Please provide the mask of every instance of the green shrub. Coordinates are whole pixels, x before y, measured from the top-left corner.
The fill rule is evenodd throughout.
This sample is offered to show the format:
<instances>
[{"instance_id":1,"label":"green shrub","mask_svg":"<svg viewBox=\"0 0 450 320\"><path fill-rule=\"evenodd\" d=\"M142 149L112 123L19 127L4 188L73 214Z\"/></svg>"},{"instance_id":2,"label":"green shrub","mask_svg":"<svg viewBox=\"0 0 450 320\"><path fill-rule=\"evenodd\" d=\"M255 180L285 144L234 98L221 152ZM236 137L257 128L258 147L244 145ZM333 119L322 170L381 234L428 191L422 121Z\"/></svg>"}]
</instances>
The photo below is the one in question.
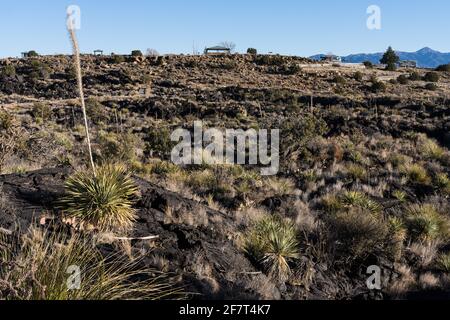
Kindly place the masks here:
<instances>
[{"instance_id":1,"label":"green shrub","mask_svg":"<svg viewBox=\"0 0 450 320\"><path fill-rule=\"evenodd\" d=\"M138 137L130 133L110 133L100 132L99 138L99 142L101 157L102 161L115 162L124 162L126 163L132 161L136 158L136 147L139 141Z\"/></svg>"},{"instance_id":2,"label":"green shrub","mask_svg":"<svg viewBox=\"0 0 450 320\"><path fill-rule=\"evenodd\" d=\"M344 77L340 75L338 75L334 77L332 81L334 83L342 85L346 83L346 81Z\"/></svg>"},{"instance_id":3,"label":"green shrub","mask_svg":"<svg viewBox=\"0 0 450 320\"><path fill-rule=\"evenodd\" d=\"M115 64L119 64L125 62L126 60L124 56L120 55L113 55L111 59L111 63Z\"/></svg>"},{"instance_id":4,"label":"green shrub","mask_svg":"<svg viewBox=\"0 0 450 320\"><path fill-rule=\"evenodd\" d=\"M286 281L290 275L291 271L289 264L291 261L299 258L299 244L297 238L297 232L295 226L291 223L286 221L279 217L271 216L260 221L246 234L244 248L245 252L261 266L266 273L273 277L282 281Z\"/></svg>"},{"instance_id":5,"label":"green shrub","mask_svg":"<svg viewBox=\"0 0 450 320\"><path fill-rule=\"evenodd\" d=\"M52 70L51 69L48 65L36 59L33 59L30 64L31 69L29 75L30 78L34 80L41 79L48 79Z\"/></svg>"},{"instance_id":6,"label":"green shrub","mask_svg":"<svg viewBox=\"0 0 450 320\"><path fill-rule=\"evenodd\" d=\"M109 117L106 109L97 99L93 98L88 98L86 101L86 112L88 116L88 117L94 124L98 124L104 121L108 121Z\"/></svg>"},{"instance_id":7,"label":"green shrub","mask_svg":"<svg viewBox=\"0 0 450 320\"><path fill-rule=\"evenodd\" d=\"M382 92L386 91L386 85L382 82L377 80L373 82L371 87L371 91L375 93Z\"/></svg>"},{"instance_id":8,"label":"green shrub","mask_svg":"<svg viewBox=\"0 0 450 320\"><path fill-rule=\"evenodd\" d=\"M448 64L441 65L436 68L436 71L443 72L450 72L450 63Z\"/></svg>"},{"instance_id":9,"label":"green shrub","mask_svg":"<svg viewBox=\"0 0 450 320\"><path fill-rule=\"evenodd\" d=\"M253 48L248 48L247 53L248 54L253 55L257 55L257 49Z\"/></svg>"},{"instance_id":10,"label":"green shrub","mask_svg":"<svg viewBox=\"0 0 450 320\"><path fill-rule=\"evenodd\" d=\"M419 73L417 72L412 72L409 77L409 80L413 81L417 81L421 80L421 77Z\"/></svg>"},{"instance_id":11,"label":"green shrub","mask_svg":"<svg viewBox=\"0 0 450 320\"><path fill-rule=\"evenodd\" d=\"M354 80L358 81L362 81L363 79L363 75L360 71L356 71L358 72L355 72L353 76Z\"/></svg>"},{"instance_id":12,"label":"green shrub","mask_svg":"<svg viewBox=\"0 0 450 320\"><path fill-rule=\"evenodd\" d=\"M32 115L35 119L39 119L44 121L50 119L52 115L52 111L50 107L46 104L45 103L37 102L38 103L34 103L32 111L31 110Z\"/></svg>"},{"instance_id":13,"label":"green shrub","mask_svg":"<svg viewBox=\"0 0 450 320\"><path fill-rule=\"evenodd\" d=\"M261 55L256 59L256 63L261 65L276 66L280 66L284 64L284 60L282 56L276 55Z\"/></svg>"},{"instance_id":14,"label":"green shrub","mask_svg":"<svg viewBox=\"0 0 450 320\"><path fill-rule=\"evenodd\" d=\"M14 116L9 113L5 111L0 111L0 131L6 131L10 129L13 125L15 121L15 120Z\"/></svg>"},{"instance_id":15,"label":"green shrub","mask_svg":"<svg viewBox=\"0 0 450 320\"><path fill-rule=\"evenodd\" d=\"M175 144L175 143L171 141L171 134L168 128L165 127L161 128L152 128L148 130L145 139L146 143L145 148L145 154L151 157L160 156L158 157L164 158L168 156L171 152Z\"/></svg>"},{"instance_id":16,"label":"green shrub","mask_svg":"<svg viewBox=\"0 0 450 320\"><path fill-rule=\"evenodd\" d=\"M282 159L285 165L292 160L292 157L296 158L298 157L309 158L312 153L308 150L307 146L314 138L322 136L329 131L326 122L322 119L310 114L307 114L301 117L293 117L286 119L280 124L282 139L281 146Z\"/></svg>"},{"instance_id":17,"label":"green shrub","mask_svg":"<svg viewBox=\"0 0 450 320\"><path fill-rule=\"evenodd\" d=\"M401 74L403 75L400 75L397 79L398 83L403 84L401 85L405 85L409 83L409 78L405 75Z\"/></svg>"},{"instance_id":18,"label":"green shrub","mask_svg":"<svg viewBox=\"0 0 450 320\"><path fill-rule=\"evenodd\" d=\"M424 77L423 80L427 82L430 82L435 83L439 81L440 77L438 73L434 72L427 72Z\"/></svg>"},{"instance_id":19,"label":"green shrub","mask_svg":"<svg viewBox=\"0 0 450 320\"><path fill-rule=\"evenodd\" d=\"M364 61L363 64L367 69L372 69L374 66L372 62L368 61Z\"/></svg>"},{"instance_id":20,"label":"green shrub","mask_svg":"<svg viewBox=\"0 0 450 320\"><path fill-rule=\"evenodd\" d=\"M425 89L429 91L435 91L439 88L438 87L435 83L428 83L425 85Z\"/></svg>"},{"instance_id":21,"label":"green shrub","mask_svg":"<svg viewBox=\"0 0 450 320\"><path fill-rule=\"evenodd\" d=\"M6 66L2 68L0 74L6 77L14 77L16 74L16 68L12 65L6 65Z\"/></svg>"},{"instance_id":22,"label":"green shrub","mask_svg":"<svg viewBox=\"0 0 450 320\"><path fill-rule=\"evenodd\" d=\"M130 175L125 167L121 165L106 164L96 169L96 176L91 172L82 171L75 174L66 180L65 187L66 191L65 194L59 202L59 207L68 217L76 219L78 223L85 223L93 225L101 230L125 230L131 228L135 218L135 213L132 207L132 198L136 195L137 189Z\"/></svg>"}]
</instances>

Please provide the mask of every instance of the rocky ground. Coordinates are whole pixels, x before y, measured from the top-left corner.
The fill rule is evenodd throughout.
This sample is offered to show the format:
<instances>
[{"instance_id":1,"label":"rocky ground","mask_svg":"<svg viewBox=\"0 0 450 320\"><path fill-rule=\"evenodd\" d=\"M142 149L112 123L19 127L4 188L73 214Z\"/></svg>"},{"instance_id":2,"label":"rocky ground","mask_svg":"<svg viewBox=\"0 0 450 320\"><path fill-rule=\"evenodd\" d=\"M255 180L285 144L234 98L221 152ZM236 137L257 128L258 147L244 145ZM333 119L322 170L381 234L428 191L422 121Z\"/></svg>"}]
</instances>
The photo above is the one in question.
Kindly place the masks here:
<instances>
[{"instance_id":1,"label":"rocky ground","mask_svg":"<svg viewBox=\"0 0 450 320\"><path fill-rule=\"evenodd\" d=\"M160 236L155 240L133 240L128 245L130 250L143 255L146 265L178 276L180 283L196 299L354 299L449 298L450 244L450 133L450 74L443 72L430 74L430 70L400 70L393 72L356 66L326 65L295 57L231 55L223 57L186 56L146 57L82 57L84 81L96 162L111 160L126 163L141 191L134 205L140 216L130 237ZM50 56L23 60L7 59L0 62L0 228L11 230L19 226L22 230L33 221L46 223L60 214L53 204L64 192L64 181L73 171L86 168L87 160L82 120L69 56ZM205 126L223 128L281 128L281 170L276 177L263 177L253 166L192 166L180 168L170 163L170 131L179 127L191 129L195 120L202 120ZM291 272L287 280L275 279L243 249L247 234L258 220L269 215L277 215L294 222L299 234L299 258L290 262ZM376 265L382 269L382 289L373 291L366 288L367 266Z\"/></svg>"}]
</instances>

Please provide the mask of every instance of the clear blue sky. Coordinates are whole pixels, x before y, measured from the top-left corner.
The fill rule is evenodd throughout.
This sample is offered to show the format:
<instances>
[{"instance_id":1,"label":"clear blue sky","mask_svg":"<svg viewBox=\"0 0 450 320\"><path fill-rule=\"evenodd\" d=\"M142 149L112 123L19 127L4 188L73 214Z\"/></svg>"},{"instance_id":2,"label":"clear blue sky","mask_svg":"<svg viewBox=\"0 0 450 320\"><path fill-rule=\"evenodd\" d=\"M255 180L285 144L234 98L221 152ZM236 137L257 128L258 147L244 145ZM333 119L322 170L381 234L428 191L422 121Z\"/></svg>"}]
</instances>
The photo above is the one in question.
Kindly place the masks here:
<instances>
[{"instance_id":1,"label":"clear blue sky","mask_svg":"<svg viewBox=\"0 0 450 320\"><path fill-rule=\"evenodd\" d=\"M415 51L426 46L441 51L450 52L448 37L450 33L450 0L320 0L316 1L294 0L111 0L0 0L0 56L19 56L20 52L33 49L43 54L70 53L70 47L65 27L65 8L71 4L80 5L82 12L82 27L79 33L82 52L89 52L100 48L107 52L128 53L133 49L153 48L162 53L192 53L193 40L200 51L206 46L228 40L237 44L238 51L245 51L249 47L255 47L261 52L271 52L308 56L313 54L331 52L341 55L352 53L383 51L389 44L402 51ZM366 8L374 3L382 9L382 30L371 31L366 28Z\"/></svg>"}]
</instances>

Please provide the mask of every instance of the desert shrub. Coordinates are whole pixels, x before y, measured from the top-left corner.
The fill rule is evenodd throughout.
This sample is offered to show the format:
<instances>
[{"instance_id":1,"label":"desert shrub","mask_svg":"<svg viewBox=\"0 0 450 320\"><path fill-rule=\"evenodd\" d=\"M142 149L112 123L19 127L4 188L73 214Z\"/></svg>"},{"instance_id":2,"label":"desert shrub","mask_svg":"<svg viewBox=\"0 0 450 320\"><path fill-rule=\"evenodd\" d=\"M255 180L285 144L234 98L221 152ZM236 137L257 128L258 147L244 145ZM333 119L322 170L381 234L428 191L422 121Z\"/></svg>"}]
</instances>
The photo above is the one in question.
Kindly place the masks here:
<instances>
[{"instance_id":1,"label":"desert shrub","mask_svg":"<svg viewBox=\"0 0 450 320\"><path fill-rule=\"evenodd\" d=\"M440 77L438 73L434 72L427 72L424 77L423 80L427 82L430 82L434 83L439 81Z\"/></svg>"},{"instance_id":2,"label":"desert shrub","mask_svg":"<svg viewBox=\"0 0 450 320\"><path fill-rule=\"evenodd\" d=\"M404 74L400 75L397 79L397 82L403 85L405 85L409 83L409 78L405 75Z\"/></svg>"},{"instance_id":3,"label":"desert shrub","mask_svg":"<svg viewBox=\"0 0 450 320\"><path fill-rule=\"evenodd\" d=\"M151 173L164 176L177 173L180 172L180 168L172 163L170 162L162 161L158 161L151 166L151 170L147 173Z\"/></svg>"},{"instance_id":4,"label":"desert shrub","mask_svg":"<svg viewBox=\"0 0 450 320\"><path fill-rule=\"evenodd\" d=\"M145 148L145 154L151 157L158 156L162 158L166 158L170 154L172 150L175 145L175 143L171 141L171 134L168 128L165 127L161 128L152 128L147 131L145 139L146 143Z\"/></svg>"},{"instance_id":5,"label":"desert shrub","mask_svg":"<svg viewBox=\"0 0 450 320\"><path fill-rule=\"evenodd\" d=\"M356 72L355 72L353 76L354 80L358 81L362 81L363 80L363 76L362 72L358 71Z\"/></svg>"},{"instance_id":6,"label":"desert shrub","mask_svg":"<svg viewBox=\"0 0 450 320\"><path fill-rule=\"evenodd\" d=\"M106 109L97 99L93 98L88 98L86 101L86 111L87 115L91 121L95 124L99 124L104 121L108 121L109 117Z\"/></svg>"},{"instance_id":7,"label":"desert shrub","mask_svg":"<svg viewBox=\"0 0 450 320\"><path fill-rule=\"evenodd\" d=\"M297 231L293 223L286 221L279 217L275 216L271 216L264 219L259 222L247 232L245 239L244 249L247 255L253 259L257 264L261 266L266 273L273 277L282 281L286 281L291 273L291 269L289 264L291 261L299 258L299 244L297 238Z\"/></svg>"},{"instance_id":8,"label":"desert shrub","mask_svg":"<svg viewBox=\"0 0 450 320\"><path fill-rule=\"evenodd\" d=\"M9 113L5 111L0 111L0 131L5 131L11 128L13 125L15 121L15 120L14 116Z\"/></svg>"},{"instance_id":9,"label":"desert shrub","mask_svg":"<svg viewBox=\"0 0 450 320\"><path fill-rule=\"evenodd\" d=\"M139 138L131 133L121 133L117 134L113 133L100 132L99 137L100 156L103 161L124 162L130 162L136 158L136 146L139 142Z\"/></svg>"},{"instance_id":10,"label":"desert shrub","mask_svg":"<svg viewBox=\"0 0 450 320\"><path fill-rule=\"evenodd\" d=\"M351 179L356 180L364 180L367 176L367 171L363 166L356 164L351 164L347 166L347 174Z\"/></svg>"},{"instance_id":11,"label":"desert shrub","mask_svg":"<svg viewBox=\"0 0 450 320\"><path fill-rule=\"evenodd\" d=\"M364 61L363 64L367 69L372 69L373 67L373 63L369 61Z\"/></svg>"},{"instance_id":12,"label":"desert shrub","mask_svg":"<svg viewBox=\"0 0 450 320\"><path fill-rule=\"evenodd\" d=\"M425 185L430 183L430 178L425 168L419 164L406 164L400 167L400 172L407 177L410 182L412 183L419 184L423 184Z\"/></svg>"},{"instance_id":13,"label":"desert shrub","mask_svg":"<svg viewBox=\"0 0 450 320\"><path fill-rule=\"evenodd\" d=\"M435 180L435 186L437 190L445 194L446 194L450 195L450 179L446 173L440 173L436 175Z\"/></svg>"},{"instance_id":14,"label":"desert shrub","mask_svg":"<svg viewBox=\"0 0 450 320\"><path fill-rule=\"evenodd\" d=\"M285 75L294 75L300 72L301 70L300 66L298 64L294 63L290 64L284 64L280 67L277 69L277 73Z\"/></svg>"},{"instance_id":15,"label":"desert shrub","mask_svg":"<svg viewBox=\"0 0 450 320\"><path fill-rule=\"evenodd\" d=\"M95 176L93 172L79 172L68 178L65 184L65 194L58 203L58 207L69 217L74 218L80 223L85 223L93 225L102 230L125 230L131 227L135 218L135 213L132 207L132 198L136 195L137 189L130 175L125 167L121 165L107 164L97 168Z\"/></svg>"},{"instance_id":16,"label":"desert shrub","mask_svg":"<svg viewBox=\"0 0 450 320\"><path fill-rule=\"evenodd\" d=\"M248 48L247 50L247 54L256 55L257 55L257 49L253 48Z\"/></svg>"},{"instance_id":17,"label":"desert shrub","mask_svg":"<svg viewBox=\"0 0 450 320\"><path fill-rule=\"evenodd\" d=\"M447 239L450 234L450 228L449 219L440 213L439 212L436 207L430 204L423 204L421 205L412 205L406 208L406 223L410 237L415 240L422 241L431 241L441 239Z\"/></svg>"},{"instance_id":18,"label":"desert shrub","mask_svg":"<svg viewBox=\"0 0 450 320\"><path fill-rule=\"evenodd\" d=\"M381 219L376 217L369 212L359 208L354 208L344 212L340 212L330 217L329 221L330 229L333 233L332 238L336 240L335 244L338 258L344 263L351 263L356 260L364 260L374 253L376 255L383 251L388 231L388 227Z\"/></svg>"},{"instance_id":19,"label":"desert shrub","mask_svg":"<svg viewBox=\"0 0 450 320\"><path fill-rule=\"evenodd\" d=\"M289 161L288 159L301 157L308 158L311 156L311 152L307 148L308 143L316 138L324 135L328 130L327 124L324 120L309 114L301 117L298 117L286 119L280 124L282 137L281 148L282 160Z\"/></svg>"},{"instance_id":20,"label":"desert shrub","mask_svg":"<svg viewBox=\"0 0 450 320\"><path fill-rule=\"evenodd\" d=\"M425 89L429 91L435 91L439 88L438 87L435 83L428 83L425 85Z\"/></svg>"},{"instance_id":21,"label":"desert shrub","mask_svg":"<svg viewBox=\"0 0 450 320\"><path fill-rule=\"evenodd\" d=\"M0 72L0 75L7 77L14 77L16 74L16 68L12 65L7 65L3 67Z\"/></svg>"},{"instance_id":22,"label":"desert shrub","mask_svg":"<svg viewBox=\"0 0 450 320\"><path fill-rule=\"evenodd\" d=\"M421 77L419 73L417 72L412 72L409 77L409 80L413 81L417 81L421 80Z\"/></svg>"},{"instance_id":23,"label":"desert shrub","mask_svg":"<svg viewBox=\"0 0 450 320\"><path fill-rule=\"evenodd\" d=\"M92 239L86 236L76 234L71 236L60 233L53 233L33 227L23 235L15 234L7 237L0 234L0 299L11 300L120 300L124 299L141 300L150 300L181 297L180 291L172 286L173 280L163 274L141 267L139 259L132 262L129 258L114 254L102 255ZM75 267L79 266L82 278L79 286L74 282L75 289L70 288L70 272L76 272Z\"/></svg>"},{"instance_id":24,"label":"desert shrub","mask_svg":"<svg viewBox=\"0 0 450 320\"><path fill-rule=\"evenodd\" d=\"M142 57L143 55L142 51L140 50L134 50L131 52L131 56L136 57Z\"/></svg>"},{"instance_id":25,"label":"desert shrub","mask_svg":"<svg viewBox=\"0 0 450 320\"><path fill-rule=\"evenodd\" d=\"M442 254L437 260L437 265L438 269L442 270L443 272L450 273L450 254L448 253L446 254Z\"/></svg>"},{"instance_id":26,"label":"desert shrub","mask_svg":"<svg viewBox=\"0 0 450 320\"><path fill-rule=\"evenodd\" d=\"M336 75L333 79L332 82L338 84L342 85L346 83L346 81L344 77L340 75Z\"/></svg>"},{"instance_id":27,"label":"desert shrub","mask_svg":"<svg viewBox=\"0 0 450 320\"><path fill-rule=\"evenodd\" d=\"M441 65L436 68L436 71L443 72L450 72L450 62L449 64L445 64Z\"/></svg>"},{"instance_id":28,"label":"desert shrub","mask_svg":"<svg viewBox=\"0 0 450 320\"><path fill-rule=\"evenodd\" d=\"M262 55L258 57L257 56L256 63L261 65L276 66L280 66L284 64L284 60L282 56L276 55Z\"/></svg>"},{"instance_id":29,"label":"desert shrub","mask_svg":"<svg viewBox=\"0 0 450 320\"><path fill-rule=\"evenodd\" d=\"M225 61L227 62L223 62L218 65L218 68L225 70L232 70L236 68L236 63L233 61Z\"/></svg>"},{"instance_id":30,"label":"desert shrub","mask_svg":"<svg viewBox=\"0 0 450 320\"><path fill-rule=\"evenodd\" d=\"M382 82L377 80L372 82L371 91L375 93L382 92L386 91L386 85Z\"/></svg>"},{"instance_id":31,"label":"desert shrub","mask_svg":"<svg viewBox=\"0 0 450 320\"><path fill-rule=\"evenodd\" d=\"M419 150L420 152L425 158L433 160L440 160L444 157L446 153L444 149L438 145L436 141L430 139L423 135L420 135L418 139Z\"/></svg>"},{"instance_id":32,"label":"desert shrub","mask_svg":"<svg viewBox=\"0 0 450 320\"><path fill-rule=\"evenodd\" d=\"M125 62L126 60L124 56L120 55L113 55L111 59L111 63L115 64L119 64Z\"/></svg>"},{"instance_id":33,"label":"desert shrub","mask_svg":"<svg viewBox=\"0 0 450 320\"><path fill-rule=\"evenodd\" d=\"M31 112L33 117L36 119L40 119L38 120L43 121L50 119L52 115L52 111L48 104L47 104L39 102L33 104L33 108Z\"/></svg>"},{"instance_id":34,"label":"desert shrub","mask_svg":"<svg viewBox=\"0 0 450 320\"><path fill-rule=\"evenodd\" d=\"M45 63L35 59L33 59L30 64L30 70L29 77L34 80L41 79L45 79L49 78L51 71L52 71L50 67Z\"/></svg>"}]
</instances>

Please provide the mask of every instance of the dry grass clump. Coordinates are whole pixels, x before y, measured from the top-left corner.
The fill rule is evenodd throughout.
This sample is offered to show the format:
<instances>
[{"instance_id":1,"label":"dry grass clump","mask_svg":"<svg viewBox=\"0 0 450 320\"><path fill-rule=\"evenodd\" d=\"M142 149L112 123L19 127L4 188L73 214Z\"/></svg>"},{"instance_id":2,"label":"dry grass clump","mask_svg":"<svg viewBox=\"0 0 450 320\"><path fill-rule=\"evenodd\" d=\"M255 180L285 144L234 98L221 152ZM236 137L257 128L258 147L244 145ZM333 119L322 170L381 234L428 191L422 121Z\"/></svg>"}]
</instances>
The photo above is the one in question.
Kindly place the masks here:
<instances>
[{"instance_id":1,"label":"dry grass clump","mask_svg":"<svg viewBox=\"0 0 450 320\"><path fill-rule=\"evenodd\" d=\"M118 255L103 256L90 239L81 235L68 236L62 233L53 233L32 227L28 232L22 235L0 236L0 299L11 300L123 300L127 299L150 300L181 297L180 291L171 286L171 279L152 270L140 267L139 261L133 261Z\"/></svg>"},{"instance_id":2,"label":"dry grass clump","mask_svg":"<svg viewBox=\"0 0 450 320\"><path fill-rule=\"evenodd\" d=\"M353 180L363 180L367 178L367 170L362 166L358 164L352 164L354 163L347 165L347 175Z\"/></svg>"},{"instance_id":3,"label":"dry grass clump","mask_svg":"<svg viewBox=\"0 0 450 320\"><path fill-rule=\"evenodd\" d=\"M426 158L432 160L441 160L445 156L446 152L443 148L438 145L436 141L433 140L426 137L426 136L422 134L418 136L418 144L420 153Z\"/></svg>"},{"instance_id":4,"label":"dry grass clump","mask_svg":"<svg viewBox=\"0 0 450 320\"><path fill-rule=\"evenodd\" d=\"M423 241L430 241L442 239L445 240L450 236L450 223L449 218L441 214L436 207L430 204L424 204L420 205L412 205L406 208L406 224L410 235L414 240Z\"/></svg>"},{"instance_id":5,"label":"dry grass clump","mask_svg":"<svg viewBox=\"0 0 450 320\"><path fill-rule=\"evenodd\" d=\"M437 260L437 268L447 273L450 273L450 253L446 253L448 254L442 254Z\"/></svg>"},{"instance_id":6,"label":"dry grass clump","mask_svg":"<svg viewBox=\"0 0 450 320\"><path fill-rule=\"evenodd\" d=\"M411 183L427 185L431 182L431 178L429 176L427 171L424 167L419 164L408 164L401 166L400 171L400 172L406 176Z\"/></svg>"},{"instance_id":7,"label":"dry grass clump","mask_svg":"<svg viewBox=\"0 0 450 320\"><path fill-rule=\"evenodd\" d=\"M76 219L76 223L92 225L102 230L124 230L128 229L132 226L135 219L135 213L132 207L132 198L137 194L137 188L124 165L107 164L97 168L96 176L91 172L79 172L68 178L65 185L66 189L66 194L59 200L59 207L68 217Z\"/></svg>"},{"instance_id":8,"label":"dry grass clump","mask_svg":"<svg viewBox=\"0 0 450 320\"><path fill-rule=\"evenodd\" d=\"M245 252L253 259L271 276L282 281L286 281L291 273L291 269L289 264L291 261L299 258L299 244L297 238L297 231L293 223L287 221L275 216L271 216L259 221L246 235L244 247Z\"/></svg>"},{"instance_id":9,"label":"dry grass clump","mask_svg":"<svg viewBox=\"0 0 450 320\"><path fill-rule=\"evenodd\" d=\"M379 252L383 252L389 230L387 225L382 219L378 218L366 210L359 208L353 208L345 212L340 212L333 216L329 220L330 229L333 233L337 250L338 258L344 262L350 262L359 259L363 260L372 254Z\"/></svg>"}]
</instances>

